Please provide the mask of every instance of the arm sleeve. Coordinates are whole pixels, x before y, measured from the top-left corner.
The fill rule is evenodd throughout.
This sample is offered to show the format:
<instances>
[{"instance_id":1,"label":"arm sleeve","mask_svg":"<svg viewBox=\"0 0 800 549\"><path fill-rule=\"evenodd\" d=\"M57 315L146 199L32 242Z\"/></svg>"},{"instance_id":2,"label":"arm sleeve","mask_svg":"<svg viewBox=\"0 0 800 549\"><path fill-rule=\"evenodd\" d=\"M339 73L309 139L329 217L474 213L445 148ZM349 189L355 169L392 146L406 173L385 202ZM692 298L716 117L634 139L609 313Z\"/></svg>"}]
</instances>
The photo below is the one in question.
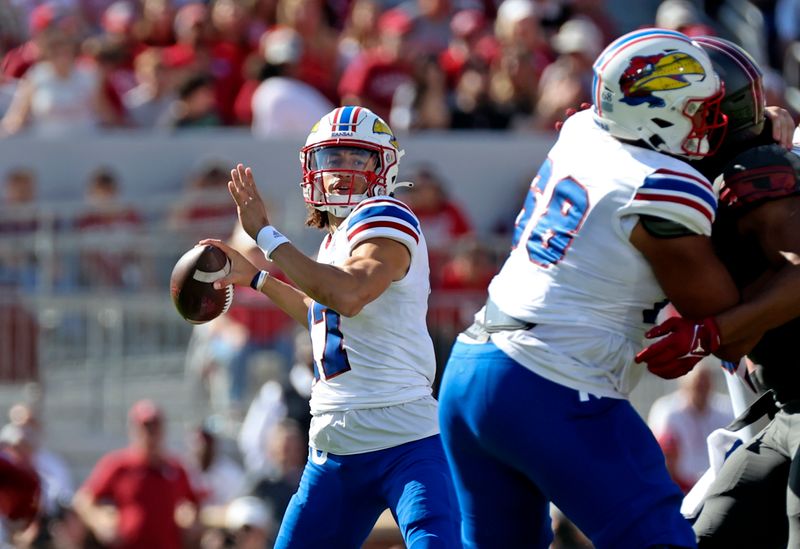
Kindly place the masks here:
<instances>
[{"instance_id":1,"label":"arm sleeve","mask_svg":"<svg viewBox=\"0 0 800 549\"><path fill-rule=\"evenodd\" d=\"M717 197L710 182L698 174L694 174L663 169L655 171L647 176L641 186L637 188L629 202L618 211L620 217L634 215L646 215L677 223L695 234L710 236L717 208Z\"/></svg>"},{"instance_id":2,"label":"arm sleeve","mask_svg":"<svg viewBox=\"0 0 800 549\"><path fill-rule=\"evenodd\" d=\"M374 238L389 238L400 242L407 247L413 259L421 236L420 225L419 221L410 209L400 201L389 197L379 197L364 201L354 210L348 222L347 237L351 250L363 241Z\"/></svg>"}]
</instances>

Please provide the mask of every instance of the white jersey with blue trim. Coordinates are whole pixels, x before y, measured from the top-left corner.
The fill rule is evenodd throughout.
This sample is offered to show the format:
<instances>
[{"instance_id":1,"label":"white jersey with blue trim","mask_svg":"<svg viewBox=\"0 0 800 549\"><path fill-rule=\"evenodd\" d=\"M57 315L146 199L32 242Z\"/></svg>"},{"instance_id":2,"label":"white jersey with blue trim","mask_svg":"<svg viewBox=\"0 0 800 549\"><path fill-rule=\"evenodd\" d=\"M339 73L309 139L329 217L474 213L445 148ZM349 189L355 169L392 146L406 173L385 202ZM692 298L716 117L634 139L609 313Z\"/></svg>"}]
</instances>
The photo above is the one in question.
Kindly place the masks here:
<instances>
[{"instance_id":1,"label":"white jersey with blue trim","mask_svg":"<svg viewBox=\"0 0 800 549\"><path fill-rule=\"evenodd\" d=\"M388 238L404 243L411 255L410 265L405 278L394 282L376 299L368 304L355 317L345 317L315 302L309 312L309 320L315 364L315 383L312 390L311 405L312 413L383 407L409 402L431 395L435 369L433 345L426 326L427 303L430 290L427 248L418 219L406 205L392 197L380 196L364 200L356 207L332 235L327 236L321 245L317 260L322 263L340 265L350 256L353 249L364 241L375 238Z\"/></svg>"},{"instance_id":2,"label":"white jersey with blue trim","mask_svg":"<svg viewBox=\"0 0 800 549\"><path fill-rule=\"evenodd\" d=\"M564 125L558 139L533 182L516 224L513 250L489 288L490 297L504 313L539 325L531 330L493 334L492 340L516 360L547 378L579 390L603 396L626 396L635 384L643 367L632 368L632 359L656 314L647 312L666 298L644 256L628 240L640 214L650 215L676 222L698 234L710 235L718 200L710 182L685 162L655 151L617 141L597 125L590 109L571 116Z\"/></svg>"}]
</instances>

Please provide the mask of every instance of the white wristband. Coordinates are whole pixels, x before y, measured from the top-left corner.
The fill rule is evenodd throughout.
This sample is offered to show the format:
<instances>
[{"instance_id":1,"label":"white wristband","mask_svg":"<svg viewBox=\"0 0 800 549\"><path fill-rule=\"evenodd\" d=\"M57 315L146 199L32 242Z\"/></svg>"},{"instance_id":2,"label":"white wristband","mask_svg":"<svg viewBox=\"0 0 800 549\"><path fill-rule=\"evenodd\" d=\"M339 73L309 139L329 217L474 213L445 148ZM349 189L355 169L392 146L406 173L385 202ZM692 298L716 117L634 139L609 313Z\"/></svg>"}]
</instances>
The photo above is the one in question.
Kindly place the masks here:
<instances>
[{"instance_id":1,"label":"white wristband","mask_svg":"<svg viewBox=\"0 0 800 549\"><path fill-rule=\"evenodd\" d=\"M256 241L258 246L264 252L267 259L271 260L271 255L277 247L285 243L290 243L289 239L282 234L270 224L261 229L257 235Z\"/></svg>"}]
</instances>

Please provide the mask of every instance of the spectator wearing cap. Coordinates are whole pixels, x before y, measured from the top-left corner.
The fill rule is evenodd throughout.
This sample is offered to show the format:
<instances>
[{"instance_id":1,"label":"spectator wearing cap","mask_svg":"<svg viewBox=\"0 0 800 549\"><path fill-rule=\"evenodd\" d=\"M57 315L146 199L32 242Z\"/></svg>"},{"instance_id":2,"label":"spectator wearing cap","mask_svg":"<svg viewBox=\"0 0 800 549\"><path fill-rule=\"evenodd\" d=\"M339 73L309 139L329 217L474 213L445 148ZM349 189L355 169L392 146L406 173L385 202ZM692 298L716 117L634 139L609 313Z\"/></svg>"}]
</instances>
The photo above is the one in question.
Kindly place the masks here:
<instances>
[{"instance_id":1,"label":"spectator wearing cap","mask_svg":"<svg viewBox=\"0 0 800 549\"><path fill-rule=\"evenodd\" d=\"M592 102L593 62L604 46L600 30L589 19L577 18L565 22L554 37L551 43L560 56L546 68L539 82L536 109L535 126L540 129L552 130L554 123L562 119L565 109Z\"/></svg>"},{"instance_id":2,"label":"spectator wearing cap","mask_svg":"<svg viewBox=\"0 0 800 549\"><path fill-rule=\"evenodd\" d=\"M318 90L299 79L300 64L303 51L303 40L296 31L287 27L281 27L267 33L263 41L263 48L266 64L263 74L265 78L255 91L252 100L252 110L253 116L252 127L253 135L260 138L285 135L305 135L318 120L333 109L331 102Z\"/></svg>"},{"instance_id":3,"label":"spectator wearing cap","mask_svg":"<svg viewBox=\"0 0 800 549\"><path fill-rule=\"evenodd\" d=\"M161 410L151 400L139 400L129 409L129 447L108 453L100 459L74 498L74 508L101 542L123 549L180 549L182 545L182 527L190 526L195 520L198 498L190 484L187 473L179 460L168 455L164 448L165 419Z\"/></svg>"},{"instance_id":4,"label":"spectator wearing cap","mask_svg":"<svg viewBox=\"0 0 800 549\"><path fill-rule=\"evenodd\" d=\"M380 40L377 47L364 52L353 60L346 68L339 83L339 91L343 104L360 105L368 108L385 120L389 120L394 95L397 89L405 85L414 86L412 62L415 55L407 39L412 27L412 20L404 10L394 8L383 13L378 20L378 25Z\"/></svg>"}]
</instances>

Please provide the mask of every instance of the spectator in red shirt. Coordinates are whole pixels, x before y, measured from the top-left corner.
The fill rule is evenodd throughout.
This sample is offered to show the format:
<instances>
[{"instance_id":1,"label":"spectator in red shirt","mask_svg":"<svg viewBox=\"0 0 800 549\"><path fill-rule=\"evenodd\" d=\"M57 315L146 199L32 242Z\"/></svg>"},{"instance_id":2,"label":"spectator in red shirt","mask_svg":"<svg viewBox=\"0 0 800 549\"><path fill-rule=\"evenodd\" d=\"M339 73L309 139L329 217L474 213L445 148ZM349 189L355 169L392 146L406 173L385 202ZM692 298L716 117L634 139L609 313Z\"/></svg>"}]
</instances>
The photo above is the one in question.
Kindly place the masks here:
<instances>
[{"instance_id":1,"label":"spectator in red shirt","mask_svg":"<svg viewBox=\"0 0 800 549\"><path fill-rule=\"evenodd\" d=\"M443 266L440 281L440 288L445 290L460 291L475 291L483 293L498 270L491 250L476 239L466 239L456 246L451 258Z\"/></svg>"},{"instance_id":2,"label":"spectator in red shirt","mask_svg":"<svg viewBox=\"0 0 800 549\"><path fill-rule=\"evenodd\" d=\"M278 2L277 15L278 25L290 27L299 33L303 41L303 51L298 78L317 89L333 103L337 104L339 99L336 88L339 75L338 68L338 52L337 48L338 34L328 23L325 16L325 3L320 0L282 0Z\"/></svg>"},{"instance_id":3,"label":"spectator in red shirt","mask_svg":"<svg viewBox=\"0 0 800 549\"><path fill-rule=\"evenodd\" d=\"M144 259L137 252L137 240L144 221L136 209L121 199L118 176L111 170L102 166L91 174L87 186L85 207L75 220L75 228L79 233L81 244L79 271L81 283L91 287L114 288L131 288L138 287L142 281Z\"/></svg>"},{"instance_id":4,"label":"spectator in red shirt","mask_svg":"<svg viewBox=\"0 0 800 549\"><path fill-rule=\"evenodd\" d=\"M397 7L380 16L378 24L380 35L380 42L378 47L364 52L353 60L347 67L339 83L339 91L344 105L360 105L369 109L382 118L389 120L393 100L396 90L402 86L414 86L413 73L410 61L414 55L413 49L407 39L413 24L409 16Z\"/></svg>"},{"instance_id":5,"label":"spectator in red shirt","mask_svg":"<svg viewBox=\"0 0 800 549\"><path fill-rule=\"evenodd\" d=\"M472 233L471 223L460 207L450 199L441 178L431 166L422 166L417 168L410 179L415 185L410 189L404 190L400 198L406 202L416 214L425 233L429 254L432 285L436 285L444 262L448 259L450 251L457 241Z\"/></svg>"},{"instance_id":6,"label":"spectator in red shirt","mask_svg":"<svg viewBox=\"0 0 800 549\"><path fill-rule=\"evenodd\" d=\"M182 529L195 521L198 498L190 484L185 469L177 459L167 455L164 449L164 415L151 400L139 400L129 410L129 447L114 451L102 457L76 495L74 501L75 509L101 542L120 549L180 549L182 545ZM107 501L116 509L110 510L104 506Z\"/></svg>"},{"instance_id":7,"label":"spectator in red shirt","mask_svg":"<svg viewBox=\"0 0 800 549\"><path fill-rule=\"evenodd\" d=\"M209 70L215 82L215 95L220 116L224 124L232 124L234 120L234 106L235 100L244 82L243 68L246 59L254 49L249 42L247 13L237 0L217 0L211 9L210 19L213 38L211 39L209 55L211 60Z\"/></svg>"}]
</instances>

